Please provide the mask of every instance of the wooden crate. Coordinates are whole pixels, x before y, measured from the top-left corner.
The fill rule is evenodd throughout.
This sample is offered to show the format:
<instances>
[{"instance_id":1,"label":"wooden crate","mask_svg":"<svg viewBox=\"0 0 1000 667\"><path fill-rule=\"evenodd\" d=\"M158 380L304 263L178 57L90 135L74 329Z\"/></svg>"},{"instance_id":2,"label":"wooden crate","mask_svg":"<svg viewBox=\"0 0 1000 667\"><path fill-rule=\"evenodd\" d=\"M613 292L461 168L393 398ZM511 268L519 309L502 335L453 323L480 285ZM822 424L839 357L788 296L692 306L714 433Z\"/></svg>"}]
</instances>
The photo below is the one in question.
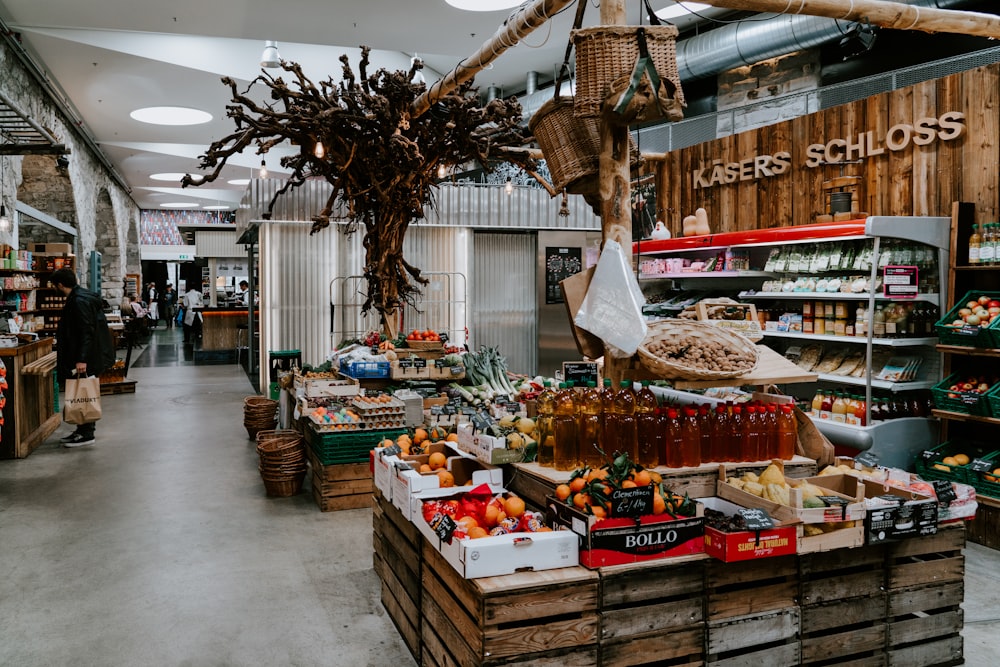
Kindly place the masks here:
<instances>
[{"instance_id":1,"label":"wooden crate","mask_svg":"<svg viewBox=\"0 0 1000 667\"><path fill-rule=\"evenodd\" d=\"M419 662L422 649L420 631L421 613L421 537L411 522L407 521L397 509L376 491L373 497L373 566L381 581L381 601L414 658Z\"/></svg>"},{"instance_id":2,"label":"wooden crate","mask_svg":"<svg viewBox=\"0 0 1000 667\"><path fill-rule=\"evenodd\" d=\"M870 666L886 664L885 646L887 630L885 620L887 599L885 593L879 592L873 595L805 605L800 608L800 622L801 664L806 665L843 665Z\"/></svg>"},{"instance_id":3,"label":"wooden crate","mask_svg":"<svg viewBox=\"0 0 1000 667\"><path fill-rule=\"evenodd\" d=\"M599 606L600 614L600 655L602 667L650 664L665 666L700 664L704 659L705 628L704 623L704 570L707 559L703 554L675 559L654 565L649 563L624 565L602 568L598 571L601 578Z\"/></svg>"},{"instance_id":4,"label":"wooden crate","mask_svg":"<svg viewBox=\"0 0 1000 667\"><path fill-rule=\"evenodd\" d=\"M800 604L804 606L858 597L878 595L882 593L885 583L885 549L881 546L870 546L848 550L844 549L803 555L799 557L799 568Z\"/></svg>"},{"instance_id":5,"label":"wooden crate","mask_svg":"<svg viewBox=\"0 0 1000 667\"><path fill-rule=\"evenodd\" d=\"M979 495L977 512L975 518L967 523L968 540L993 549L1000 549L1000 500L981 495Z\"/></svg>"},{"instance_id":6,"label":"wooden crate","mask_svg":"<svg viewBox=\"0 0 1000 667\"><path fill-rule=\"evenodd\" d=\"M718 667L757 667L764 665L771 667L780 667L800 664L800 644L798 640L800 621L800 611L796 606L782 610L741 616L720 621L707 622L706 665L714 665Z\"/></svg>"},{"instance_id":7,"label":"wooden crate","mask_svg":"<svg viewBox=\"0 0 1000 667\"><path fill-rule=\"evenodd\" d=\"M963 664L963 646L961 632L964 622L964 613L961 606L964 596L964 563L965 527L962 523L942 528L935 536L907 540L887 546L888 611L887 642L888 665L923 667Z\"/></svg>"},{"instance_id":8,"label":"wooden crate","mask_svg":"<svg viewBox=\"0 0 1000 667\"><path fill-rule=\"evenodd\" d=\"M598 665L598 574L580 567L565 568L469 580L462 578L434 547L424 540L423 552L421 612L422 664L446 667L492 666L510 664L553 667L560 665L585 667Z\"/></svg>"},{"instance_id":9,"label":"wooden crate","mask_svg":"<svg viewBox=\"0 0 1000 667\"><path fill-rule=\"evenodd\" d=\"M797 606L798 588L798 567L796 556L785 556L730 563L724 563L713 559L706 561L706 618L710 623L748 615L791 609Z\"/></svg>"},{"instance_id":10,"label":"wooden crate","mask_svg":"<svg viewBox=\"0 0 1000 667\"><path fill-rule=\"evenodd\" d=\"M374 482L368 463L361 463L325 465L320 464L311 449L307 448L312 472L311 480L314 499L322 512L370 507L372 500L372 494L374 490Z\"/></svg>"}]
</instances>

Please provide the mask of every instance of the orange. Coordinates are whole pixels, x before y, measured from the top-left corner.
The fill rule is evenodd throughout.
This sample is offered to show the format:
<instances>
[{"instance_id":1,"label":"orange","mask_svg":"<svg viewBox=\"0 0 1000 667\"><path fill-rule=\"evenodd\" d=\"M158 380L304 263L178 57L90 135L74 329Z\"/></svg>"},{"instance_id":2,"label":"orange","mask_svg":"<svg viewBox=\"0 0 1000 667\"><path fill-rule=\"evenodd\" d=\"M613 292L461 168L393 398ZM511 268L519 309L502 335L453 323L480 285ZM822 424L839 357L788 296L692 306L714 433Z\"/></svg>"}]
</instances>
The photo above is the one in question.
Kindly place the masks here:
<instances>
[{"instance_id":1,"label":"orange","mask_svg":"<svg viewBox=\"0 0 1000 667\"><path fill-rule=\"evenodd\" d=\"M516 496L511 495L504 501L504 510L507 516L516 518L522 516L525 510L525 504L523 500Z\"/></svg>"},{"instance_id":2,"label":"orange","mask_svg":"<svg viewBox=\"0 0 1000 667\"><path fill-rule=\"evenodd\" d=\"M484 512L484 522L487 527L491 528L496 526L500 519L499 518L500 511L498 506L491 503L486 508Z\"/></svg>"},{"instance_id":3,"label":"orange","mask_svg":"<svg viewBox=\"0 0 1000 667\"><path fill-rule=\"evenodd\" d=\"M582 510L586 505L591 503L591 497L587 494L581 493L577 493L573 498L573 505Z\"/></svg>"},{"instance_id":4,"label":"orange","mask_svg":"<svg viewBox=\"0 0 1000 667\"><path fill-rule=\"evenodd\" d=\"M627 479L622 482L621 488L636 488L638 485L633 481L629 479Z\"/></svg>"},{"instance_id":5,"label":"orange","mask_svg":"<svg viewBox=\"0 0 1000 667\"><path fill-rule=\"evenodd\" d=\"M414 444L419 444L428 439L428 433L425 429L421 428L417 428L414 433L413 440Z\"/></svg>"},{"instance_id":6,"label":"orange","mask_svg":"<svg viewBox=\"0 0 1000 667\"><path fill-rule=\"evenodd\" d=\"M593 515L599 519L607 518L607 512L602 506L598 505L594 505L590 508Z\"/></svg>"},{"instance_id":7,"label":"orange","mask_svg":"<svg viewBox=\"0 0 1000 667\"><path fill-rule=\"evenodd\" d=\"M592 470L587 477L587 481L590 482L599 479L603 480L607 478L609 474L609 471L603 468L597 468L599 469Z\"/></svg>"},{"instance_id":8,"label":"orange","mask_svg":"<svg viewBox=\"0 0 1000 667\"><path fill-rule=\"evenodd\" d=\"M942 459L942 463L948 466L955 466L960 465L958 461L955 457L947 456Z\"/></svg>"},{"instance_id":9,"label":"orange","mask_svg":"<svg viewBox=\"0 0 1000 667\"><path fill-rule=\"evenodd\" d=\"M556 487L555 491L555 495L559 500L564 501L571 495L572 491L570 486L565 484L561 484Z\"/></svg>"},{"instance_id":10,"label":"orange","mask_svg":"<svg viewBox=\"0 0 1000 667\"><path fill-rule=\"evenodd\" d=\"M970 461L969 456L963 453L958 453L953 456L959 465L967 465Z\"/></svg>"},{"instance_id":11,"label":"orange","mask_svg":"<svg viewBox=\"0 0 1000 667\"><path fill-rule=\"evenodd\" d=\"M421 464L419 471L421 473L426 473L433 472L432 468L427 464Z\"/></svg>"},{"instance_id":12,"label":"orange","mask_svg":"<svg viewBox=\"0 0 1000 667\"><path fill-rule=\"evenodd\" d=\"M570 482L569 487L570 491L574 493L578 493L583 490L587 482L583 477L577 477Z\"/></svg>"},{"instance_id":13,"label":"orange","mask_svg":"<svg viewBox=\"0 0 1000 667\"><path fill-rule=\"evenodd\" d=\"M440 452L436 452L429 455L428 463L433 471L442 468L446 465L446 458L444 454Z\"/></svg>"},{"instance_id":14,"label":"orange","mask_svg":"<svg viewBox=\"0 0 1000 667\"><path fill-rule=\"evenodd\" d=\"M472 528L479 527L478 521L472 516L464 516L455 522L460 526L464 526L465 531L468 533Z\"/></svg>"},{"instance_id":15,"label":"orange","mask_svg":"<svg viewBox=\"0 0 1000 667\"><path fill-rule=\"evenodd\" d=\"M658 515L663 514L666 510L666 503L663 497L660 493L654 493L653 500L653 514Z\"/></svg>"},{"instance_id":16,"label":"orange","mask_svg":"<svg viewBox=\"0 0 1000 667\"><path fill-rule=\"evenodd\" d=\"M438 470L437 473L439 480L441 488L449 488L455 486L455 480L453 475L451 472L444 470Z\"/></svg>"},{"instance_id":17,"label":"orange","mask_svg":"<svg viewBox=\"0 0 1000 667\"><path fill-rule=\"evenodd\" d=\"M488 532L483 528L479 526L475 526L470 528L467 533L469 538L473 539L477 539L481 538L488 537Z\"/></svg>"},{"instance_id":18,"label":"orange","mask_svg":"<svg viewBox=\"0 0 1000 667\"><path fill-rule=\"evenodd\" d=\"M662 477L659 473L655 471L651 471L647 470L646 472L649 474L652 482L658 485L662 482Z\"/></svg>"},{"instance_id":19,"label":"orange","mask_svg":"<svg viewBox=\"0 0 1000 667\"><path fill-rule=\"evenodd\" d=\"M458 442L458 434L456 433L450 433L446 436L445 440L448 442Z\"/></svg>"},{"instance_id":20,"label":"orange","mask_svg":"<svg viewBox=\"0 0 1000 667\"><path fill-rule=\"evenodd\" d=\"M643 470L638 472L634 473L633 480L637 486L642 487L647 486L652 483L652 478L648 470Z\"/></svg>"},{"instance_id":21,"label":"orange","mask_svg":"<svg viewBox=\"0 0 1000 667\"><path fill-rule=\"evenodd\" d=\"M395 443L390 439L386 439L384 440L383 440L380 446L383 447L390 447Z\"/></svg>"}]
</instances>

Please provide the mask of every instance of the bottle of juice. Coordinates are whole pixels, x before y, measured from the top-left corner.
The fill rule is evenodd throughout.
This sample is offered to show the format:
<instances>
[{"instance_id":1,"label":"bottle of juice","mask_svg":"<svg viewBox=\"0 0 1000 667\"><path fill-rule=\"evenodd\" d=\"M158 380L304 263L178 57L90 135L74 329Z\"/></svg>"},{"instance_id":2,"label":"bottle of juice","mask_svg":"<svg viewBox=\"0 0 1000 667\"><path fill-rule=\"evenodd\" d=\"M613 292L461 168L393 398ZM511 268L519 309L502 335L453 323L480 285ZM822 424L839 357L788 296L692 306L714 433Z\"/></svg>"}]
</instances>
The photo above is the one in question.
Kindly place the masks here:
<instances>
[{"instance_id":1,"label":"bottle of juice","mask_svg":"<svg viewBox=\"0 0 1000 667\"><path fill-rule=\"evenodd\" d=\"M996 255L996 250L995 233L993 223L986 223L983 227L979 256L979 265L990 265L994 264Z\"/></svg>"},{"instance_id":2,"label":"bottle of juice","mask_svg":"<svg viewBox=\"0 0 1000 667\"><path fill-rule=\"evenodd\" d=\"M657 414L658 402L655 396L649 387L649 381L643 381L640 391L636 393L636 403L637 453L637 462L645 468L651 468L659 465L659 453L663 446L661 441L665 438L665 432L661 430Z\"/></svg>"},{"instance_id":3,"label":"bottle of juice","mask_svg":"<svg viewBox=\"0 0 1000 667\"><path fill-rule=\"evenodd\" d=\"M697 409L691 406L685 406L680 428L681 465L685 467L696 467L701 465L700 450L700 431L697 419Z\"/></svg>"},{"instance_id":4,"label":"bottle of juice","mask_svg":"<svg viewBox=\"0 0 1000 667\"><path fill-rule=\"evenodd\" d=\"M820 415L820 419L832 419L832 411L833 399L832 392L827 391L823 393L823 398Z\"/></svg>"},{"instance_id":5,"label":"bottle of juice","mask_svg":"<svg viewBox=\"0 0 1000 667\"><path fill-rule=\"evenodd\" d=\"M831 408L831 421L842 423L846 423L847 403L842 392L835 392L834 399Z\"/></svg>"},{"instance_id":6,"label":"bottle of juice","mask_svg":"<svg viewBox=\"0 0 1000 667\"><path fill-rule=\"evenodd\" d=\"M615 398L611 405L611 413L608 417L608 423L612 430L611 440L614 444L616 452L627 454L630 460L635 461L638 454L639 444L639 436L635 422L635 393L632 389L632 380L622 380L615 394Z\"/></svg>"},{"instance_id":7,"label":"bottle of juice","mask_svg":"<svg viewBox=\"0 0 1000 667\"><path fill-rule=\"evenodd\" d=\"M756 406L752 405L748 405L745 409L745 426L746 434L744 440L745 444L744 461L757 461L761 460L760 442L761 420Z\"/></svg>"},{"instance_id":8,"label":"bottle of juice","mask_svg":"<svg viewBox=\"0 0 1000 667\"><path fill-rule=\"evenodd\" d=\"M615 449L615 445L610 439L609 417L612 411L615 392L610 378L604 378L602 387L599 392L602 406L602 448L606 454L606 458L612 458Z\"/></svg>"},{"instance_id":9,"label":"bottle of juice","mask_svg":"<svg viewBox=\"0 0 1000 667\"><path fill-rule=\"evenodd\" d=\"M969 238L968 245L968 261L969 265L978 265L980 262L980 249L982 238L979 233L977 224L972 224L972 232Z\"/></svg>"},{"instance_id":10,"label":"bottle of juice","mask_svg":"<svg viewBox=\"0 0 1000 667\"><path fill-rule=\"evenodd\" d=\"M810 416L819 419L822 411L823 397L823 391L818 389L817 390L812 400Z\"/></svg>"},{"instance_id":11,"label":"bottle of juice","mask_svg":"<svg viewBox=\"0 0 1000 667\"><path fill-rule=\"evenodd\" d=\"M681 419L677 408L671 407L666 410L667 417L665 445L665 461L667 466L671 468L679 468L683 466L682 450L681 427Z\"/></svg>"},{"instance_id":12,"label":"bottle of juice","mask_svg":"<svg viewBox=\"0 0 1000 667\"><path fill-rule=\"evenodd\" d=\"M540 466L552 467L554 463L554 453L553 449L554 441L554 426L553 419L554 415L555 395L550 382L545 382L544 387L536 400L537 418L536 422L538 430L539 441L537 460Z\"/></svg>"},{"instance_id":13,"label":"bottle of juice","mask_svg":"<svg viewBox=\"0 0 1000 667\"><path fill-rule=\"evenodd\" d=\"M559 470L572 470L579 465L577 415L577 396L571 382L564 382L559 384L559 391L556 395L554 409L554 428L555 438L553 459L555 468Z\"/></svg>"},{"instance_id":14,"label":"bottle of juice","mask_svg":"<svg viewBox=\"0 0 1000 667\"><path fill-rule=\"evenodd\" d=\"M578 455L581 465L596 468L602 466L605 462L600 450L600 446L602 438L602 404L600 394L596 387L596 383L591 380L578 397L578 417L577 421L578 437Z\"/></svg>"},{"instance_id":15,"label":"bottle of juice","mask_svg":"<svg viewBox=\"0 0 1000 667\"><path fill-rule=\"evenodd\" d=\"M861 426L867 426L866 419L866 402L862 396L858 396L854 410L855 424Z\"/></svg>"},{"instance_id":16,"label":"bottle of juice","mask_svg":"<svg viewBox=\"0 0 1000 667\"><path fill-rule=\"evenodd\" d=\"M732 460L738 462L746 461L748 435L747 430L746 416L743 412L743 407L739 405L735 405L730 416L730 436L729 443Z\"/></svg>"},{"instance_id":17,"label":"bottle of juice","mask_svg":"<svg viewBox=\"0 0 1000 667\"><path fill-rule=\"evenodd\" d=\"M712 451L713 455L711 460L717 462L724 462L736 460L731 450L730 441L731 436L730 427L730 415L728 414L726 406L718 405L715 409L714 415L711 424Z\"/></svg>"},{"instance_id":18,"label":"bottle of juice","mask_svg":"<svg viewBox=\"0 0 1000 667\"><path fill-rule=\"evenodd\" d=\"M715 451L715 447L712 438L712 423L714 415L710 410L710 406L706 403L698 407L698 420L700 440L700 461L704 462L709 461L719 461Z\"/></svg>"},{"instance_id":19,"label":"bottle of juice","mask_svg":"<svg viewBox=\"0 0 1000 667\"><path fill-rule=\"evenodd\" d=\"M765 460L770 460L778 456L778 406L772 402L766 405L767 410L764 416L765 430L764 443L763 447Z\"/></svg>"},{"instance_id":20,"label":"bottle of juice","mask_svg":"<svg viewBox=\"0 0 1000 667\"><path fill-rule=\"evenodd\" d=\"M783 404L780 411L777 416L777 452L776 456L782 460L790 460L794 457L797 443L797 423L791 405Z\"/></svg>"}]
</instances>

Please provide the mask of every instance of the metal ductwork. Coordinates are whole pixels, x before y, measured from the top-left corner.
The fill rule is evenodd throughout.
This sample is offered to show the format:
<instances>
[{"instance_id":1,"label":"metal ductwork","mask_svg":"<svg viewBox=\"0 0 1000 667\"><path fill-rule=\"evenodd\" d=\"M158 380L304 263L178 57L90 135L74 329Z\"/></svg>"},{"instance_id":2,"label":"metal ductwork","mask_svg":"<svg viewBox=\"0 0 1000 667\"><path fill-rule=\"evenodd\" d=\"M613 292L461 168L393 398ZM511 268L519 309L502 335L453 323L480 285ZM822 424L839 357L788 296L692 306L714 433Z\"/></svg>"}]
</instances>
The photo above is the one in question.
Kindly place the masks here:
<instances>
[{"instance_id":1,"label":"metal ductwork","mask_svg":"<svg viewBox=\"0 0 1000 667\"><path fill-rule=\"evenodd\" d=\"M709 77L734 68L750 65L769 59L821 46L829 42L842 39L854 26L854 22L803 15L760 14L737 23L733 23L680 41L677 46L678 68L682 82ZM517 97L523 108L525 124L541 105L553 96L549 88ZM965 5L974 4L975 0L897 0L903 3L923 7L953 9ZM563 95L572 95L575 82L571 81L563 86Z\"/></svg>"}]
</instances>

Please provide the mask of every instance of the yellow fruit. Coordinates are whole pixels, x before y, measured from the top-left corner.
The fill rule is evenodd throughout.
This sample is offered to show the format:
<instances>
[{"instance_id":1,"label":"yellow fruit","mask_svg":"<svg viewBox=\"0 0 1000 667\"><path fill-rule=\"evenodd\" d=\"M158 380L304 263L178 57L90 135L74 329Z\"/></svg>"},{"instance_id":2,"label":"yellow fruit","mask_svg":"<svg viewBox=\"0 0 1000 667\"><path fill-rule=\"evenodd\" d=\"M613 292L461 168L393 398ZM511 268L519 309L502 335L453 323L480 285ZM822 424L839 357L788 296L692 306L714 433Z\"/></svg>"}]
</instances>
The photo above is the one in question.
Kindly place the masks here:
<instances>
[{"instance_id":1,"label":"yellow fruit","mask_svg":"<svg viewBox=\"0 0 1000 667\"><path fill-rule=\"evenodd\" d=\"M427 464L421 464L419 471L421 473L428 473L433 472L432 468Z\"/></svg>"},{"instance_id":2,"label":"yellow fruit","mask_svg":"<svg viewBox=\"0 0 1000 667\"><path fill-rule=\"evenodd\" d=\"M772 463L763 472L756 481L762 485L774 484L783 485L785 481L783 473L779 467Z\"/></svg>"},{"instance_id":3,"label":"yellow fruit","mask_svg":"<svg viewBox=\"0 0 1000 667\"><path fill-rule=\"evenodd\" d=\"M958 465L967 465L970 461L970 457L963 453L958 453L954 455L954 459L956 460Z\"/></svg>"},{"instance_id":4,"label":"yellow fruit","mask_svg":"<svg viewBox=\"0 0 1000 667\"><path fill-rule=\"evenodd\" d=\"M944 465L940 463L935 463L932 467L937 470L939 470L945 472L951 472L951 468L946 465Z\"/></svg>"},{"instance_id":5,"label":"yellow fruit","mask_svg":"<svg viewBox=\"0 0 1000 667\"><path fill-rule=\"evenodd\" d=\"M504 510L507 516L516 518L522 516L525 510L525 504L523 500L516 496L509 496L504 503Z\"/></svg>"},{"instance_id":6,"label":"yellow fruit","mask_svg":"<svg viewBox=\"0 0 1000 667\"><path fill-rule=\"evenodd\" d=\"M947 456L942 459L941 463L945 464L947 466L955 466L960 465L958 461L955 457Z\"/></svg>"},{"instance_id":7,"label":"yellow fruit","mask_svg":"<svg viewBox=\"0 0 1000 667\"><path fill-rule=\"evenodd\" d=\"M428 464L432 470L436 470L444 467L446 463L446 457L443 453L439 452L435 452L430 455L428 460Z\"/></svg>"},{"instance_id":8,"label":"yellow fruit","mask_svg":"<svg viewBox=\"0 0 1000 667\"><path fill-rule=\"evenodd\" d=\"M477 539L481 538L488 537L488 532L483 528L479 526L476 526L469 529L468 533L468 537L472 539Z\"/></svg>"},{"instance_id":9,"label":"yellow fruit","mask_svg":"<svg viewBox=\"0 0 1000 667\"><path fill-rule=\"evenodd\" d=\"M443 488L449 488L455 486L455 480L453 475L451 472L444 470L438 470L437 473L439 479L440 487Z\"/></svg>"},{"instance_id":10,"label":"yellow fruit","mask_svg":"<svg viewBox=\"0 0 1000 667\"><path fill-rule=\"evenodd\" d=\"M556 497L560 500L564 501L571 495L572 491L570 486L565 484L561 484L556 487L555 492Z\"/></svg>"}]
</instances>

